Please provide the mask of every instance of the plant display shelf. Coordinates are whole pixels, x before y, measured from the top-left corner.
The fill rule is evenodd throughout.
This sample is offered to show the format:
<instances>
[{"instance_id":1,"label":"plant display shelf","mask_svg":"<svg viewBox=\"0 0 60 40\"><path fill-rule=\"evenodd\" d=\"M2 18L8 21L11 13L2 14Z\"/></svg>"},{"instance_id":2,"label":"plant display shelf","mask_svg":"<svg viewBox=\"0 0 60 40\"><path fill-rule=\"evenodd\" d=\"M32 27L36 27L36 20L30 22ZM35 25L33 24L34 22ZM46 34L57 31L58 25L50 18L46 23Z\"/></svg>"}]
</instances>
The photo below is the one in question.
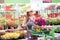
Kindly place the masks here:
<instances>
[{"instance_id":1,"label":"plant display shelf","mask_svg":"<svg viewBox=\"0 0 60 40\"><path fill-rule=\"evenodd\" d=\"M42 32L41 34L39 31L39 33L34 30L31 31L31 35L39 37L41 36L46 38L44 39L47 40L47 38L45 37L50 36L52 37L52 40L55 40L55 34L54 33L56 32L54 32L56 28L56 27L50 31L52 33L46 34Z\"/></svg>"}]
</instances>

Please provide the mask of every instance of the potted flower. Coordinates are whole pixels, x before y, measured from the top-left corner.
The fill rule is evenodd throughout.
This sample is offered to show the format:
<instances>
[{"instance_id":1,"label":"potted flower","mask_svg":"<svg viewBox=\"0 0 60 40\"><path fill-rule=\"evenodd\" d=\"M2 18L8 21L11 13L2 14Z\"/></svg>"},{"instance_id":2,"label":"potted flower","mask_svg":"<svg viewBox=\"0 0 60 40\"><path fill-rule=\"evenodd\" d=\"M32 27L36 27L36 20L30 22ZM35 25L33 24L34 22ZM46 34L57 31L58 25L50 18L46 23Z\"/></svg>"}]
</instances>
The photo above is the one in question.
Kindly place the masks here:
<instances>
[{"instance_id":1,"label":"potted flower","mask_svg":"<svg viewBox=\"0 0 60 40\"><path fill-rule=\"evenodd\" d=\"M48 33L49 35L52 28L50 27L48 27L44 25L43 24L42 29L43 33L48 35Z\"/></svg>"}]
</instances>

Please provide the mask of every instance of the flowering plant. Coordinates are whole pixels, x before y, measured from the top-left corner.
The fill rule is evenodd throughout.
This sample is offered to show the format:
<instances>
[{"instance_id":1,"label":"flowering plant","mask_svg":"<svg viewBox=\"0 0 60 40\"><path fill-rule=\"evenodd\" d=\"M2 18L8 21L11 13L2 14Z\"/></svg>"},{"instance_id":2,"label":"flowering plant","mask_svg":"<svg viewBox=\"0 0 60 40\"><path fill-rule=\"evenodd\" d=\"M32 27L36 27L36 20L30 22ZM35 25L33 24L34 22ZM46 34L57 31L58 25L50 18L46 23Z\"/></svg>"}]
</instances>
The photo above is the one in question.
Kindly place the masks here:
<instances>
[{"instance_id":1,"label":"flowering plant","mask_svg":"<svg viewBox=\"0 0 60 40\"><path fill-rule=\"evenodd\" d=\"M44 33L45 34L51 34L54 27L52 26L48 26L44 25L46 26L42 26L42 30Z\"/></svg>"},{"instance_id":2,"label":"flowering plant","mask_svg":"<svg viewBox=\"0 0 60 40\"><path fill-rule=\"evenodd\" d=\"M36 24L40 26L45 25L46 25L46 23L45 19L41 18L38 18L40 19L35 20Z\"/></svg>"},{"instance_id":3,"label":"flowering plant","mask_svg":"<svg viewBox=\"0 0 60 40\"><path fill-rule=\"evenodd\" d=\"M35 27L36 32L43 32L45 34L49 34L52 28L52 26L48 26L48 27L44 25L43 26L39 26Z\"/></svg>"}]
</instances>

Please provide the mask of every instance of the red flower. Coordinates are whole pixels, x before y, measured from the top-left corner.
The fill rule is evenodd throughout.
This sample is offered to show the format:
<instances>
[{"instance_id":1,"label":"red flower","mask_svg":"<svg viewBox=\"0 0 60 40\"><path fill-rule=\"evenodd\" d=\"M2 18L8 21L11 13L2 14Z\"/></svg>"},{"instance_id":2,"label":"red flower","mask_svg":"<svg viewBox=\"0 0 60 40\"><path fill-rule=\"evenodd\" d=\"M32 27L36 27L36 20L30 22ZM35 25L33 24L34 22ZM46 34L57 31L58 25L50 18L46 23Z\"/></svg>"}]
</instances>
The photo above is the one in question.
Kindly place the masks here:
<instances>
[{"instance_id":1,"label":"red flower","mask_svg":"<svg viewBox=\"0 0 60 40\"><path fill-rule=\"evenodd\" d=\"M10 22L7 24L12 25L14 24L14 22Z\"/></svg>"}]
</instances>

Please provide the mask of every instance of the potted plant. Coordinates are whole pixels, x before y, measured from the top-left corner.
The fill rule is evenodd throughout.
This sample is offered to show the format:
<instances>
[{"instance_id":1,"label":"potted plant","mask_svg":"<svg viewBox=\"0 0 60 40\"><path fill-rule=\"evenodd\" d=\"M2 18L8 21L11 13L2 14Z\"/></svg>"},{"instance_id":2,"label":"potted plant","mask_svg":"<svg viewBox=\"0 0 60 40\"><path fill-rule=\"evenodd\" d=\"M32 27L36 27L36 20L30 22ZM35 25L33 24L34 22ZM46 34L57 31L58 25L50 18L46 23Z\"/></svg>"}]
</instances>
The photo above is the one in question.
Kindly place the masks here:
<instances>
[{"instance_id":1,"label":"potted plant","mask_svg":"<svg viewBox=\"0 0 60 40\"><path fill-rule=\"evenodd\" d=\"M55 33L60 33L60 27L58 27L57 29L56 27Z\"/></svg>"}]
</instances>

